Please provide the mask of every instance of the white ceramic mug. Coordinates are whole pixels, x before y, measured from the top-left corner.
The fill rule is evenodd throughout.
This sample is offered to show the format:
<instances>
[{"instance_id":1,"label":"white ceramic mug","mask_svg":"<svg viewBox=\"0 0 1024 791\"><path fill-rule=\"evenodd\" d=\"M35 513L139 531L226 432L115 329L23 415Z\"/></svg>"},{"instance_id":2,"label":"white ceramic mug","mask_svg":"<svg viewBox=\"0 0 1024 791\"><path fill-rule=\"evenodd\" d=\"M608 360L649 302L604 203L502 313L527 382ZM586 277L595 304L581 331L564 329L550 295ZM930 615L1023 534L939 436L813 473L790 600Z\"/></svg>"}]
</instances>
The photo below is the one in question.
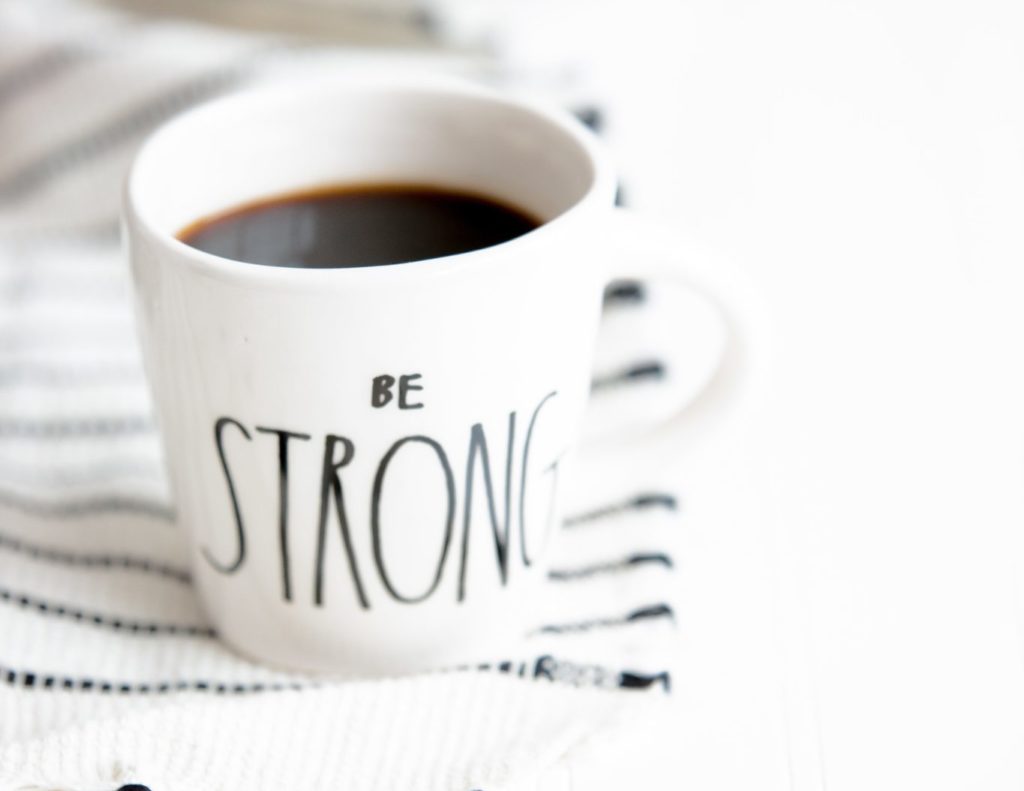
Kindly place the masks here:
<instances>
[{"instance_id":1,"label":"white ceramic mug","mask_svg":"<svg viewBox=\"0 0 1024 791\"><path fill-rule=\"evenodd\" d=\"M613 276L669 275L728 300L707 283L721 274L649 234L613 205L615 179L594 137L570 117L462 85L331 84L239 94L190 111L157 131L139 153L126 184L125 219L144 357L159 417L179 520L189 539L194 578L209 615L221 637L245 655L287 668L340 673L392 673L499 656L520 633L533 582L545 572L545 548L560 517L558 487L587 406L592 355L604 287ZM188 247L175 234L197 219L257 199L329 183L420 182L490 195L543 219L541 227L504 244L433 260L367 268L303 269L262 266L226 260ZM724 408L728 386L713 399Z\"/></svg>"}]
</instances>

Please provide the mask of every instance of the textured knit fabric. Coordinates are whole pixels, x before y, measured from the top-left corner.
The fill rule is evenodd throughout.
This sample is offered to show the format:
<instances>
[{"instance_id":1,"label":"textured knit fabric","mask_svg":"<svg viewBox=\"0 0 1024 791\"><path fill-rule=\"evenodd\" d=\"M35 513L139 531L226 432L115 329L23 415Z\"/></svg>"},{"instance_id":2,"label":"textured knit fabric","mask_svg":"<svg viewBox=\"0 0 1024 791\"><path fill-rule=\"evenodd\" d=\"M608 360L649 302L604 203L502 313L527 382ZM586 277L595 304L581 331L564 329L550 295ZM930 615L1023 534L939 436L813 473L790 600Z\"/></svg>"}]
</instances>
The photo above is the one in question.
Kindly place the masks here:
<instances>
[{"instance_id":1,"label":"textured knit fabric","mask_svg":"<svg viewBox=\"0 0 1024 791\"><path fill-rule=\"evenodd\" d=\"M430 70L470 77L491 71L457 57L328 49L168 22L154 22L70 4L14 2L0 8L0 788L112 790L134 782L159 790L247 789L587 789L635 787L645 777L656 783L665 764L671 733L673 659L678 655L672 591L678 564L679 500L660 470L619 470L613 458L590 458L585 479L569 482L568 515L556 545L542 611L516 653L481 666L449 668L418 677L328 683L265 668L240 658L216 641L193 590L133 330L128 271L117 240L119 182L137 144L155 125L188 106L247 84L346 70ZM653 342L657 296L641 283L610 289L595 388L596 433L638 411L661 412L680 390L672 387L673 351Z\"/></svg>"}]
</instances>

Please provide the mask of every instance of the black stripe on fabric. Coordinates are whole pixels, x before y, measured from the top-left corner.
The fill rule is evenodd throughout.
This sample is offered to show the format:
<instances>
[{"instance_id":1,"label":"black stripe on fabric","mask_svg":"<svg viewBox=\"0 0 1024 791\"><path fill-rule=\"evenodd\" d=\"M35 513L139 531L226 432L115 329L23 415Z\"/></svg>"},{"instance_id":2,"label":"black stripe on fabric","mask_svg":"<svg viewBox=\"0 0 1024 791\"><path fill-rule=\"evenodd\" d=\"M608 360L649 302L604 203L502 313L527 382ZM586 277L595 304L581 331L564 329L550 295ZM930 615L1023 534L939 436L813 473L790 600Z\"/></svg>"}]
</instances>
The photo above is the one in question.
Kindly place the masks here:
<instances>
[{"instance_id":1,"label":"black stripe on fabric","mask_svg":"<svg viewBox=\"0 0 1024 791\"><path fill-rule=\"evenodd\" d=\"M666 372L664 364L656 360L635 363L614 373L594 378L591 385L594 390L599 390L619 385L630 384L645 381L654 381L663 380Z\"/></svg>"},{"instance_id":2,"label":"black stripe on fabric","mask_svg":"<svg viewBox=\"0 0 1024 791\"><path fill-rule=\"evenodd\" d=\"M36 88L80 63L95 57L97 52L78 43L63 42L48 46L0 75L0 104L8 103L18 95Z\"/></svg>"},{"instance_id":3,"label":"black stripe on fabric","mask_svg":"<svg viewBox=\"0 0 1024 791\"><path fill-rule=\"evenodd\" d=\"M36 690L96 692L106 694L152 694L159 695L180 692L198 692L233 695L305 689L317 686L316 682L224 682L201 680L183 680L140 682L120 682L80 676L76 677L35 671L21 671L0 665L0 680L10 686Z\"/></svg>"},{"instance_id":4,"label":"black stripe on fabric","mask_svg":"<svg viewBox=\"0 0 1024 791\"><path fill-rule=\"evenodd\" d=\"M50 602L37 597L0 588L0 601L45 615L72 620L76 622L95 627L133 635L146 636L163 635L205 638L213 638L217 635L212 629L202 626L140 621L124 617L83 610L72 604Z\"/></svg>"},{"instance_id":5,"label":"black stripe on fabric","mask_svg":"<svg viewBox=\"0 0 1024 791\"><path fill-rule=\"evenodd\" d=\"M65 226L22 229L18 228L6 231L0 237L0 243L19 245L30 250L65 245L110 245L120 241L120 221L116 216L76 226ZM114 256L113 260L117 261L115 249L110 251ZM31 261L34 268L37 262ZM80 265L76 260L75 265Z\"/></svg>"},{"instance_id":6,"label":"black stripe on fabric","mask_svg":"<svg viewBox=\"0 0 1024 791\"><path fill-rule=\"evenodd\" d=\"M0 418L0 438L61 439L101 436L143 434L155 432L155 423L151 417L139 415L90 417L48 420L36 420L20 418Z\"/></svg>"},{"instance_id":7,"label":"black stripe on fabric","mask_svg":"<svg viewBox=\"0 0 1024 791\"><path fill-rule=\"evenodd\" d=\"M136 347L134 328L130 323L131 319L127 316L114 321L107 320L83 319L61 327L47 325L40 321L25 322L23 326L15 330L5 332L0 329L0 353L19 354L56 352L89 354L99 350L106 352L117 351L133 352Z\"/></svg>"},{"instance_id":8,"label":"black stripe on fabric","mask_svg":"<svg viewBox=\"0 0 1024 791\"><path fill-rule=\"evenodd\" d=\"M141 364L115 364L85 368L65 368L28 362L21 362L0 367L0 386L28 384L52 387L60 387L72 385L93 384L106 385L125 382L140 382L144 379Z\"/></svg>"},{"instance_id":9,"label":"black stripe on fabric","mask_svg":"<svg viewBox=\"0 0 1024 791\"><path fill-rule=\"evenodd\" d=\"M175 517L174 509L169 505L155 501L115 496L75 500L48 501L31 498L13 492L0 490L0 505L37 515L60 517L82 517L110 513L137 513L172 522ZM672 511L678 510L678 502L675 496L665 493L643 493L627 500L568 517L562 522L565 528L575 528L594 523L632 511L643 511L656 508ZM646 562L660 562L655 559Z\"/></svg>"},{"instance_id":10,"label":"black stripe on fabric","mask_svg":"<svg viewBox=\"0 0 1024 791\"><path fill-rule=\"evenodd\" d=\"M591 105L578 107L572 111L573 115L582 123L594 132L599 134L603 130L604 124L604 113L599 107Z\"/></svg>"},{"instance_id":11,"label":"black stripe on fabric","mask_svg":"<svg viewBox=\"0 0 1024 791\"><path fill-rule=\"evenodd\" d=\"M138 364L122 364L91 368L66 368L21 362L0 367L0 386L19 384L34 384L57 387L81 384L103 384L142 380L142 367ZM40 436L62 431L66 433L80 433L89 431L90 426L96 426L96 431L114 432L120 424L125 426L124 430L150 430L154 427L147 417L130 416L104 418L81 421L66 421L34 423L27 421L0 420L0 436L7 434ZM663 378L665 374L664 364L657 361L642 361L631 365L618 372L592 379L593 390Z\"/></svg>"},{"instance_id":12,"label":"black stripe on fabric","mask_svg":"<svg viewBox=\"0 0 1024 791\"><path fill-rule=\"evenodd\" d=\"M155 501L119 496L100 496L71 500L44 500L30 497L10 491L0 490L0 506L24 513L36 516L58 518L81 518L115 513L147 516L160 521L173 522L175 518L175 510L168 505Z\"/></svg>"},{"instance_id":13,"label":"black stripe on fabric","mask_svg":"<svg viewBox=\"0 0 1024 791\"><path fill-rule=\"evenodd\" d=\"M659 565L668 569L673 569L673 562L667 554L661 553L637 553L618 560L599 563L572 569L554 569L548 572L548 578L553 581L562 582L574 581L588 578L597 575L618 572L648 565Z\"/></svg>"},{"instance_id":14,"label":"black stripe on fabric","mask_svg":"<svg viewBox=\"0 0 1024 791\"><path fill-rule=\"evenodd\" d=\"M119 272L115 278L103 278L93 277L77 279L70 277L56 277L38 281L27 268L10 278L0 279L0 302L7 302L16 305L51 305L65 301L73 303L75 307L83 307L110 312L127 312L130 306L130 290L127 282Z\"/></svg>"},{"instance_id":15,"label":"black stripe on fabric","mask_svg":"<svg viewBox=\"0 0 1024 791\"><path fill-rule=\"evenodd\" d=\"M619 683L620 688L627 689L646 689L659 684L666 693L671 691L671 677L668 671L652 674L646 674L624 671L620 674Z\"/></svg>"},{"instance_id":16,"label":"black stripe on fabric","mask_svg":"<svg viewBox=\"0 0 1024 791\"><path fill-rule=\"evenodd\" d=\"M622 280L609 283L604 292L604 307L610 307L622 305L635 305L644 303L647 298L646 285L639 281Z\"/></svg>"},{"instance_id":17,"label":"black stripe on fabric","mask_svg":"<svg viewBox=\"0 0 1024 791\"><path fill-rule=\"evenodd\" d=\"M565 634L585 632L603 628L619 627L643 621L666 618L674 624L675 618L674 612L668 604L661 603L641 608L630 612L624 616L612 618L597 618L584 621L562 624L553 624L542 626L536 630L533 634Z\"/></svg>"},{"instance_id":18,"label":"black stripe on fabric","mask_svg":"<svg viewBox=\"0 0 1024 791\"><path fill-rule=\"evenodd\" d=\"M115 149L185 108L221 94L240 84L248 74L254 58L250 55L242 62L232 64L185 81L118 113L115 117L78 137L62 144L16 170L0 180L0 203L16 199L40 187L48 181Z\"/></svg>"},{"instance_id":19,"label":"black stripe on fabric","mask_svg":"<svg viewBox=\"0 0 1024 791\"><path fill-rule=\"evenodd\" d=\"M37 560L80 568L106 570L121 570L134 571L157 575L185 585L191 585L191 577L188 571L170 566L157 561L125 555L95 554L78 553L63 549L30 543L8 535L0 534L0 549L24 555Z\"/></svg>"},{"instance_id":20,"label":"black stripe on fabric","mask_svg":"<svg viewBox=\"0 0 1024 791\"><path fill-rule=\"evenodd\" d=\"M568 517L563 522L564 527L571 528L593 523L631 511L643 511L657 508L672 511L678 510L678 501L676 497L670 494L653 492L639 494L627 500Z\"/></svg>"},{"instance_id":21,"label":"black stripe on fabric","mask_svg":"<svg viewBox=\"0 0 1024 791\"><path fill-rule=\"evenodd\" d=\"M667 693L671 690L669 671L648 674L632 671L616 671L601 665L584 664L559 659L548 654L537 658L533 664L533 678L542 678L555 682L565 683L579 687L596 687L629 690L642 690L660 684L663 691ZM500 668L500 672L509 672Z\"/></svg>"},{"instance_id":22,"label":"black stripe on fabric","mask_svg":"<svg viewBox=\"0 0 1024 791\"><path fill-rule=\"evenodd\" d=\"M321 687L322 683L315 681L271 682L228 682L208 680L178 680L121 682L80 676L76 677L37 671L19 670L0 664L0 681L10 686L28 689L53 691L92 692L123 695L136 694L150 694L159 695L180 692L196 692L237 695L282 691L295 691ZM630 671L614 671L599 665L589 665L558 659L549 655L539 657L531 663L507 661L446 669L438 672L496 672L529 680L545 680L577 686L594 686L627 690L647 689L660 684L664 692L670 691L669 675L667 671L649 674Z\"/></svg>"},{"instance_id":23,"label":"black stripe on fabric","mask_svg":"<svg viewBox=\"0 0 1024 791\"><path fill-rule=\"evenodd\" d=\"M159 463L139 458L105 458L95 462L73 467L28 467L19 465L15 462L0 462L0 482L48 486L70 486L93 485L118 481L145 479L151 481L164 481L164 472Z\"/></svg>"},{"instance_id":24,"label":"black stripe on fabric","mask_svg":"<svg viewBox=\"0 0 1024 791\"><path fill-rule=\"evenodd\" d=\"M0 367L0 386L25 383L56 387L80 384L107 384L117 382L142 380L142 365L121 365L86 369L62 368L51 366L43 366L26 362ZM594 390L664 378L665 370L663 364L657 361L642 361L609 375L594 378L591 385ZM0 437L5 429L4 421L0 421ZM33 430L30 423L27 430ZM137 418L127 418L131 422Z\"/></svg>"},{"instance_id":25,"label":"black stripe on fabric","mask_svg":"<svg viewBox=\"0 0 1024 791\"><path fill-rule=\"evenodd\" d=\"M615 670L604 665L583 663L577 661L561 659L551 655L542 655L529 662L506 661L456 666L438 671L443 673L462 672L496 672L525 679L541 679L581 687L598 687L608 689L639 690L658 685L666 692L670 691L670 675L668 671L649 673L630 670Z\"/></svg>"}]
</instances>

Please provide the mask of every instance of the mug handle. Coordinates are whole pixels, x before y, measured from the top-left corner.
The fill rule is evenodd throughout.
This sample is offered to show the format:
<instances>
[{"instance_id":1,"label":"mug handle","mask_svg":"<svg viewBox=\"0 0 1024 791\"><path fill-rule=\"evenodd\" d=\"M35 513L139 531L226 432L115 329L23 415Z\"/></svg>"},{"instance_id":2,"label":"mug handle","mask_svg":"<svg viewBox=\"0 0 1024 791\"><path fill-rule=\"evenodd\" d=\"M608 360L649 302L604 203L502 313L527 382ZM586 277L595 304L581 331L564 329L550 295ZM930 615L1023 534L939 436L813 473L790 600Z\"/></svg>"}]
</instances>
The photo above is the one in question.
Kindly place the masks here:
<instances>
[{"instance_id":1,"label":"mug handle","mask_svg":"<svg viewBox=\"0 0 1024 791\"><path fill-rule=\"evenodd\" d=\"M662 422L647 425L625 437L622 432L583 441L583 449L614 452L621 464L632 453L650 465L651 461L683 461L700 454L708 443L720 439L724 423L739 424L763 386L769 364L772 330L763 301L746 275L727 262L722 261L682 233L645 218L628 209L617 208L612 212L606 239L614 259L612 280L671 281L701 296L718 312L726 331L725 343L711 377L697 393L674 407L674 413Z\"/></svg>"}]
</instances>

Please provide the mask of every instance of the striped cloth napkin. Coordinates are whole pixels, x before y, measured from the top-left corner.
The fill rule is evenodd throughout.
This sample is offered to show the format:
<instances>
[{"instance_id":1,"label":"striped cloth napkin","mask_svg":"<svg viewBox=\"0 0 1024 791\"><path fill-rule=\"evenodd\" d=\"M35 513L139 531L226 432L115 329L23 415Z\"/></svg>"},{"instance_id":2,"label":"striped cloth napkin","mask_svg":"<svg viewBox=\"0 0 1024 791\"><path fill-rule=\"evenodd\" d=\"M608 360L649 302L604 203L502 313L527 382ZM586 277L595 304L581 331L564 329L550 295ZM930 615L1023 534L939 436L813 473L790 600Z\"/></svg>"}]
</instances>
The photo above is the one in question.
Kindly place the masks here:
<instances>
[{"instance_id":1,"label":"striped cloth napkin","mask_svg":"<svg viewBox=\"0 0 1024 791\"><path fill-rule=\"evenodd\" d=\"M568 493L569 513L555 547L544 607L517 655L414 677L327 683L249 663L219 644L208 625L191 584L133 330L128 273L118 242L119 183L137 142L160 121L195 103L251 83L298 79L331 70L429 70L472 78L498 80L492 65L445 53L332 48L169 21L153 21L69 2L14 0L0 7L0 789L167 790L310 788L480 790L618 788L663 782L672 762L672 669L679 654L673 597L680 536L679 501L668 470L617 466L615 458L592 457ZM595 433L643 414L662 413L689 385L675 364L681 353L669 343L679 302L638 282L609 288L594 390Z\"/></svg>"}]
</instances>

